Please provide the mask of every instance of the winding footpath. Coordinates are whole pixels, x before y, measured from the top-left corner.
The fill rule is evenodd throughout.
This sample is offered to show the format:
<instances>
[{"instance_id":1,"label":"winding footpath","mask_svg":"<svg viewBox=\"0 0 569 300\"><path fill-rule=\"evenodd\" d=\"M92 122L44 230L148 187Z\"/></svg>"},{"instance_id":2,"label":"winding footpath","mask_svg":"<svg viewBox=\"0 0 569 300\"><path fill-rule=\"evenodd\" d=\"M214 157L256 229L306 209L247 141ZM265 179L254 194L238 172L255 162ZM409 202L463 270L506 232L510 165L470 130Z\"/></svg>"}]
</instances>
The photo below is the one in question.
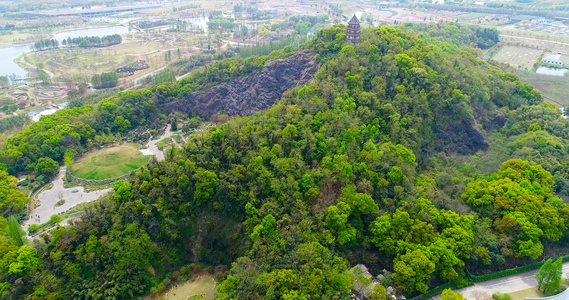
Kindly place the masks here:
<instances>
[{"instance_id":1,"label":"winding footpath","mask_svg":"<svg viewBox=\"0 0 569 300\"><path fill-rule=\"evenodd\" d=\"M153 153L156 158L157 161L161 161L165 159L164 152L157 148L157 143L166 138L172 137L173 133L170 129L171 129L171 124L168 124L163 135L158 138L159 139L152 140L153 137L150 137L149 141L147 145L148 149L149 150Z\"/></svg>"}]
</instances>

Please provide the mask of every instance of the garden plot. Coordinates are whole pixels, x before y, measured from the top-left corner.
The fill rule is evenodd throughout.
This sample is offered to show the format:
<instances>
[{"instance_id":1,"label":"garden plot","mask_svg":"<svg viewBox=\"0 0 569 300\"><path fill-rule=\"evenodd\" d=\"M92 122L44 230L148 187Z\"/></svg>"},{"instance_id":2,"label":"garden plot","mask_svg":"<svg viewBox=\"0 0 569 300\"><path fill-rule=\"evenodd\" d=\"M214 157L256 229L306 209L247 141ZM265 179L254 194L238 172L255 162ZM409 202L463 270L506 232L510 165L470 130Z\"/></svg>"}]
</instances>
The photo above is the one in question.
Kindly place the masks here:
<instances>
[{"instance_id":1,"label":"garden plot","mask_svg":"<svg viewBox=\"0 0 569 300\"><path fill-rule=\"evenodd\" d=\"M522 70L532 70L536 61L537 61L543 52L542 50L533 49L521 47L513 46L504 46L496 53L492 59L497 62L501 64L506 64L514 68Z\"/></svg>"}]
</instances>

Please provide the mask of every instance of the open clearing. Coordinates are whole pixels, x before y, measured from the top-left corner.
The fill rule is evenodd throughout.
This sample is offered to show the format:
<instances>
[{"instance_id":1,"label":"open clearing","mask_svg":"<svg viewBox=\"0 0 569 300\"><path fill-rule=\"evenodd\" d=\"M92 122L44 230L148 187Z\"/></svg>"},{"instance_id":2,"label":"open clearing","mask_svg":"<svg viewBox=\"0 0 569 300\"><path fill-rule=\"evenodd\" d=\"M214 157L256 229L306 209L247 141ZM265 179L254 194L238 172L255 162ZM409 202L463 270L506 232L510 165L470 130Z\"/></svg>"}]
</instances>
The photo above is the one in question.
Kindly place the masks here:
<instances>
[{"instance_id":1,"label":"open clearing","mask_svg":"<svg viewBox=\"0 0 569 300\"><path fill-rule=\"evenodd\" d=\"M124 175L141 167L149 161L150 156L144 156L138 151L139 145L135 144L125 144L119 146L92 151L88 153L74 163L73 168L74 175L81 178L92 180L98 180L110 178L115 178Z\"/></svg>"},{"instance_id":2,"label":"open clearing","mask_svg":"<svg viewBox=\"0 0 569 300\"><path fill-rule=\"evenodd\" d=\"M526 70L532 70L535 63L541 55L543 51L539 50L522 47L512 46L504 46L496 53L492 59L502 64L507 64L512 67L517 69Z\"/></svg>"},{"instance_id":3,"label":"open clearing","mask_svg":"<svg viewBox=\"0 0 569 300\"><path fill-rule=\"evenodd\" d=\"M186 300L191 297L197 295L205 295L204 299L213 299L216 294L216 283L214 279L210 276L198 276L195 280L182 283L175 286L170 289L166 294L164 300Z\"/></svg>"},{"instance_id":4,"label":"open clearing","mask_svg":"<svg viewBox=\"0 0 569 300\"><path fill-rule=\"evenodd\" d=\"M524 300L526 297L531 298L535 298L546 297L543 293L539 291L537 287L533 287L535 288L530 288L528 289L515 292L509 294L512 298L512 300Z\"/></svg>"},{"instance_id":5,"label":"open clearing","mask_svg":"<svg viewBox=\"0 0 569 300\"><path fill-rule=\"evenodd\" d=\"M560 103L565 107L569 107L569 98L567 95L567 88L569 85L569 76L556 76L540 75L535 73L531 71L517 71L515 72L519 77L522 82L529 83L544 94L544 96Z\"/></svg>"}]
</instances>

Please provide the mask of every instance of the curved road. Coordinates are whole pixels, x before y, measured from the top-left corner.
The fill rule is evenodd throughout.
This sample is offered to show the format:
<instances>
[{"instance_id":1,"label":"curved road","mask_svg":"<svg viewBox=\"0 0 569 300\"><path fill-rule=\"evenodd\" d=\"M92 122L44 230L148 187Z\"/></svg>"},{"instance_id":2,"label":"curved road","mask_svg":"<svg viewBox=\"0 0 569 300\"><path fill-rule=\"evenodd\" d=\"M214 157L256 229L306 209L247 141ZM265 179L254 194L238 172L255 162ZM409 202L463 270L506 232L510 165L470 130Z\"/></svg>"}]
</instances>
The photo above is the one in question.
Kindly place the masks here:
<instances>
[{"instance_id":1,"label":"curved road","mask_svg":"<svg viewBox=\"0 0 569 300\"><path fill-rule=\"evenodd\" d=\"M535 270L500 278L477 283L473 286L467 287L455 291L460 293L467 299L478 299L476 300L492 299L491 295L496 292L507 293L511 293L539 286L534 276L539 270ZM563 274L569 273L569 262L563 264ZM437 299L441 297L438 295Z\"/></svg>"}]
</instances>

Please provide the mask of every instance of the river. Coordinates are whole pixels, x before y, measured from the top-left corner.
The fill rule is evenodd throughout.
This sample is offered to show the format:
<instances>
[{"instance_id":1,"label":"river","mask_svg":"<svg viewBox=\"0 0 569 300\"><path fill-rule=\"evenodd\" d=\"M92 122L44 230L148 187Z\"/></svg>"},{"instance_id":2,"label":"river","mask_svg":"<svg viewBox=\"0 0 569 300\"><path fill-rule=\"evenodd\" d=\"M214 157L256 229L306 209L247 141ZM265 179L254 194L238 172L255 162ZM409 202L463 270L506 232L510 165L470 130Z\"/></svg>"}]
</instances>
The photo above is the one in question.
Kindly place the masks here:
<instances>
[{"instance_id":1,"label":"river","mask_svg":"<svg viewBox=\"0 0 569 300\"><path fill-rule=\"evenodd\" d=\"M6 76L15 75L17 79L23 79L27 78L27 71L17 65L14 61L15 59L25 53L30 52L32 43L19 45L0 48L0 76ZM109 26L109 27L82 29L67 31L55 34L55 38L61 43L62 40L69 37L74 38L82 36L96 36L101 37L114 34L123 34L128 32L128 27L122 26Z\"/></svg>"}]
</instances>

